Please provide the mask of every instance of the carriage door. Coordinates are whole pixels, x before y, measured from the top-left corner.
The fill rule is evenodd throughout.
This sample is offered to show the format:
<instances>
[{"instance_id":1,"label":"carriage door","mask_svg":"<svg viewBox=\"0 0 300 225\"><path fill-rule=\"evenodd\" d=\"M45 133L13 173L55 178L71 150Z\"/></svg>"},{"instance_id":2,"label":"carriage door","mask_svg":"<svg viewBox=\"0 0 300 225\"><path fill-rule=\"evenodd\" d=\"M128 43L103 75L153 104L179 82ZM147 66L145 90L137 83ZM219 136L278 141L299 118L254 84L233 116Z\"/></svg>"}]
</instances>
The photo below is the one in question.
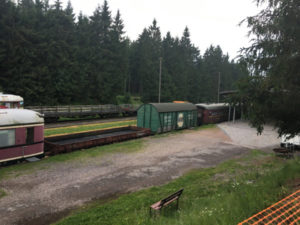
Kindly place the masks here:
<instances>
[{"instance_id":1,"label":"carriage door","mask_svg":"<svg viewBox=\"0 0 300 225\"><path fill-rule=\"evenodd\" d=\"M30 155L32 150L32 149L31 145L34 144L34 127L29 127L27 128L26 129L26 144L27 145L23 146L23 157L27 155Z\"/></svg>"},{"instance_id":2,"label":"carriage door","mask_svg":"<svg viewBox=\"0 0 300 225\"><path fill-rule=\"evenodd\" d=\"M27 132L26 137L26 144L27 144L29 145L34 143L34 127L29 127L28 129L27 127L27 131L26 134Z\"/></svg>"}]
</instances>

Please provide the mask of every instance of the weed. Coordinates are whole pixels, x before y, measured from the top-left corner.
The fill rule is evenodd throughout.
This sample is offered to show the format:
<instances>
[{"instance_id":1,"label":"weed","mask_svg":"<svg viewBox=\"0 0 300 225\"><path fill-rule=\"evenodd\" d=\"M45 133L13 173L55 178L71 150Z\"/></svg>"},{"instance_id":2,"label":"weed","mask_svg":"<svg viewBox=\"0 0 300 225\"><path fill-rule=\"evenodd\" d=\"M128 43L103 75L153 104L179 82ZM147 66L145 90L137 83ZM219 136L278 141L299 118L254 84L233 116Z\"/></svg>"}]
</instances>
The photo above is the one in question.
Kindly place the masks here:
<instances>
[{"instance_id":1,"label":"weed","mask_svg":"<svg viewBox=\"0 0 300 225\"><path fill-rule=\"evenodd\" d=\"M5 191L1 189L0 190L0 199L5 196L7 195Z\"/></svg>"}]
</instances>

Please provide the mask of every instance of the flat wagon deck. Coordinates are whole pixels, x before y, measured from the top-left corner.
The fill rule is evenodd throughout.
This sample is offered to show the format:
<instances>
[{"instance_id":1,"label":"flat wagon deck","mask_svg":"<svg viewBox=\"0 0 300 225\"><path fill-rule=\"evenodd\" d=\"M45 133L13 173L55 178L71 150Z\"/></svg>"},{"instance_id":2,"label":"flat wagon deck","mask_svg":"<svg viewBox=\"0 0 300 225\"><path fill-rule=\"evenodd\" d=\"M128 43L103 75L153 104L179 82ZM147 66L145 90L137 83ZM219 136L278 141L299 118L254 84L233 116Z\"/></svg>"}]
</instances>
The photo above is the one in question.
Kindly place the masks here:
<instances>
[{"instance_id":1,"label":"flat wagon deck","mask_svg":"<svg viewBox=\"0 0 300 225\"><path fill-rule=\"evenodd\" d=\"M123 114L124 115L134 115L138 107L137 105L125 104L118 105L110 104L104 105L78 105L56 106L27 106L26 108L40 113L44 115L46 122L51 122L55 121L60 117L70 117L68 118L77 117L94 116L99 115L100 117L111 116L115 116Z\"/></svg>"},{"instance_id":2,"label":"flat wagon deck","mask_svg":"<svg viewBox=\"0 0 300 225\"><path fill-rule=\"evenodd\" d=\"M45 138L45 155L54 155L62 153L70 152L75 150L88 148L101 145L117 142L123 141L136 138L147 136L151 133L150 129L139 128L132 126L127 127L115 128L106 130L102 130L73 134Z\"/></svg>"}]
</instances>

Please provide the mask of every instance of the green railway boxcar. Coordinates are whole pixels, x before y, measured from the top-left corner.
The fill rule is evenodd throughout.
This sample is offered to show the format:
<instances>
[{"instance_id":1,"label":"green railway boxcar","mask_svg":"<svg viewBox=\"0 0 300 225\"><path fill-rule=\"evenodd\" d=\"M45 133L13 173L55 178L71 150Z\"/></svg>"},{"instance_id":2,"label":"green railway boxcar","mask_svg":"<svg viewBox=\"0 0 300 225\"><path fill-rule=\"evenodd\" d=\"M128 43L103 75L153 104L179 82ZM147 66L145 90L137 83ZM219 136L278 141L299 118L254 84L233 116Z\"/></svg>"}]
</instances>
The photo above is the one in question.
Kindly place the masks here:
<instances>
[{"instance_id":1,"label":"green railway boxcar","mask_svg":"<svg viewBox=\"0 0 300 225\"><path fill-rule=\"evenodd\" d=\"M148 104L144 104L138 108L137 113L137 126L144 128L150 128L152 132L157 133L161 133L173 130L179 129L183 129L191 127L195 127L197 124L197 109L195 105L190 103L150 103Z\"/></svg>"}]
</instances>

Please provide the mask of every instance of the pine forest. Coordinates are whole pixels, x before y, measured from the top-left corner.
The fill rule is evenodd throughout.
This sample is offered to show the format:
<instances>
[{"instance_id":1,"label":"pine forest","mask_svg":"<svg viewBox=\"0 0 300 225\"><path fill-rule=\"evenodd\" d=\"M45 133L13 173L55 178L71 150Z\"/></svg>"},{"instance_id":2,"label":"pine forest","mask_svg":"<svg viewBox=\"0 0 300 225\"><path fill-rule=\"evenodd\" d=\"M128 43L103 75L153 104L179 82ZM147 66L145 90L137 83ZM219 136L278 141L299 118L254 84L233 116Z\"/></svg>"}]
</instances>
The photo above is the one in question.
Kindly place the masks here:
<instances>
[{"instance_id":1,"label":"pine forest","mask_svg":"<svg viewBox=\"0 0 300 225\"><path fill-rule=\"evenodd\" d=\"M219 79L220 74L220 91L234 90L236 81L248 75L248 71L243 63L237 60L230 60L229 54L224 54L220 46L210 46L203 54L191 41L188 26L183 30L181 37L173 37L170 31L163 37L160 30L159 22L154 19L152 23L144 28L136 40L130 40L126 34L121 12L112 15L107 1L105 1L95 9L92 15L86 16L81 13L76 17L70 1L65 8L59 0L52 5L46 0L21 0L17 3L7 0L0 0L0 92L21 95L25 100L25 105L102 104L116 103L116 96L139 96L143 102L158 102L160 63L161 59L161 102L167 102L175 100L189 101L194 103L205 102L216 102L218 97Z\"/></svg>"}]
</instances>

